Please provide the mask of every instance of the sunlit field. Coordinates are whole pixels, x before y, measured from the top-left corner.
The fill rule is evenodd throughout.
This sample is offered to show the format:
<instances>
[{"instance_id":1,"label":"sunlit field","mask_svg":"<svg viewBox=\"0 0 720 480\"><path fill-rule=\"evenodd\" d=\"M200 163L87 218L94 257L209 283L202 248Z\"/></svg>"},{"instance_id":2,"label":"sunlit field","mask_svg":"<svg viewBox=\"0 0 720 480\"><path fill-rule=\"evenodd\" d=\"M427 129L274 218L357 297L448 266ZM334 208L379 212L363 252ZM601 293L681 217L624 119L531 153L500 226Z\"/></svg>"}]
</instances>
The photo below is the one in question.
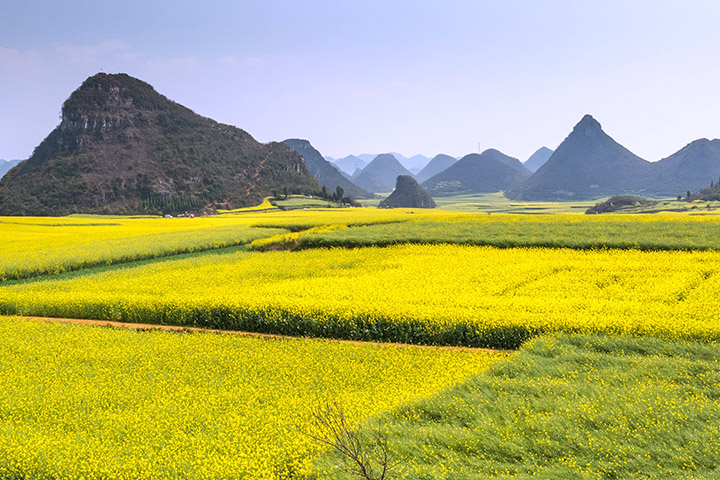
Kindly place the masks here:
<instances>
[{"instance_id":1,"label":"sunlit field","mask_svg":"<svg viewBox=\"0 0 720 480\"><path fill-rule=\"evenodd\" d=\"M389 478L425 479L528 478L713 478L719 458L718 426L720 313L715 292L720 291L720 216L687 214L581 216L579 205L548 206L566 212L549 215L501 214L498 200L488 211L354 208L305 209L300 199L289 199L299 209L286 212L261 206L204 218L70 216L60 218L0 217L0 314L79 318L281 334L301 338L261 339L224 334L151 332L43 323L11 317L0 317L0 385L0 478L47 479L65 478L110 479L162 478L341 479L344 460L305 434L327 435L312 422L312 410L328 402L343 404L353 429L379 432L399 464ZM411 344L520 349L516 353L339 343L330 338ZM546 206L524 204L523 213Z\"/></svg>"},{"instance_id":2,"label":"sunlit field","mask_svg":"<svg viewBox=\"0 0 720 480\"><path fill-rule=\"evenodd\" d=\"M270 333L426 344L516 348L529 337L548 332L595 332L650 335L668 338L720 339L720 308L715 294L720 288L720 252L706 252L516 248L512 249L447 245L404 245L384 248L332 249L254 253L235 249L117 268L109 268L0 286L0 313L98 319L257 331Z\"/></svg>"},{"instance_id":3,"label":"sunlit field","mask_svg":"<svg viewBox=\"0 0 720 480\"><path fill-rule=\"evenodd\" d=\"M0 326L0 438L0 478L107 479L217 479L222 478L287 479L306 471L319 447L306 433L315 433L310 411L327 402L338 402L355 422L438 392L484 370L504 355L484 352L358 345L316 340L282 340L195 333L144 332L0 318Z\"/></svg>"}]
</instances>

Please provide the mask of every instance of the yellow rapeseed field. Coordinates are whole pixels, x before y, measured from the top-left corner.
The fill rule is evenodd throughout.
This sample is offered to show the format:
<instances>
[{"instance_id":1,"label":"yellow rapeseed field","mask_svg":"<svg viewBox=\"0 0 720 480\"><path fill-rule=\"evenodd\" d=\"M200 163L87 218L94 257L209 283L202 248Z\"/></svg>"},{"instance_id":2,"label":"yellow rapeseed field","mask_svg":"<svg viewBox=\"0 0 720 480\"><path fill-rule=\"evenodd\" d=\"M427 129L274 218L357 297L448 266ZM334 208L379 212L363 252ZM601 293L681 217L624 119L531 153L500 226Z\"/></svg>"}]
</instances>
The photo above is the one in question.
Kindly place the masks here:
<instances>
[{"instance_id":1,"label":"yellow rapeseed field","mask_svg":"<svg viewBox=\"0 0 720 480\"><path fill-rule=\"evenodd\" d=\"M520 248L507 249L449 245L406 245L383 248L329 249L256 253L229 251L77 276L0 286L0 311L12 314L59 316L230 328L291 334L422 343L515 348L532 335L554 331L652 335L667 338L720 339L720 307L716 298L720 280L720 252L609 250L587 250Z\"/></svg>"},{"instance_id":2,"label":"yellow rapeseed field","mask_svg":"<svg viewBox=\"0 0 720 480\"><path fill-rule=\"evenodd\" d=\"M120 217L92 216L50 217L0 217L0 280L24 278L40 274L56 273L99 265L107 265L180 253L199 251L248 243L254 240L287 232L286 227L300 230L322 225L369 224L403 220L409 218L405 211L392 211L373 209L334 209L338 211L251 212L198 218Z\"/></svg>"},{"instance_id":3,"label":"yellow rapeseed field","mask_svg":"<svg viewBox=\"0 0 720 480\"><path fill-rule=\"evenodd\" d=\"M215 334L182 334L157 331L138 331L37 322L0 317L0 457L0 478L67 479L286 479L307 470L320 447L302 432L312 431L311 410L328 401L339 402L354 423L420 398L425 398L482 371L503 355L485 352L360 345L318 340L279 340Z\"/></svg>"}]
</instances>

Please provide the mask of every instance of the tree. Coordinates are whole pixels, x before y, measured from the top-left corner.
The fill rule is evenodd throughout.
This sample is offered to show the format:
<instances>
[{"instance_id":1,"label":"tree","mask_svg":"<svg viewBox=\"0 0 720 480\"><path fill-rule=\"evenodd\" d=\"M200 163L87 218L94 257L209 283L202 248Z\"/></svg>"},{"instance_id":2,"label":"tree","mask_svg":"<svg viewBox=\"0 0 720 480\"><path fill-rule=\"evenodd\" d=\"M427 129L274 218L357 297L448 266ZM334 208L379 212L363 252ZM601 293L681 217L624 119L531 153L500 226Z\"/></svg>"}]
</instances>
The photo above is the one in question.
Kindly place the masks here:
<instances>
[{"instance_id":1,"label":"tree","mask_svg":"<svg viewBox=\"0 0 720 480\"><path fill-rule=\"evenodd\" d=\"M341 454L345 464L345 471L362 479L369 480L388 480L390 471L399 466L401 462L397 461L391 461L391 453L389 449L387 436L377 431L371 435L358 429L354 429L349 423L341 406L336 403L327 403L322 407L315 409L312 413L315 426L319 428L321 433L317 435L306 432L306 435L321 444L329 447Z\"/></svg>"},{"instance_id":2,"label":"tree","mask_svg":"<svg viewBox=\"0 0 720 480\"><path fill-rule=\"evenodd\" d=\"M344 189L340 186L338 185L336 188L336 193L338 201L342 202L342 201L344 194Z\"/></svg>"}]
</instances>

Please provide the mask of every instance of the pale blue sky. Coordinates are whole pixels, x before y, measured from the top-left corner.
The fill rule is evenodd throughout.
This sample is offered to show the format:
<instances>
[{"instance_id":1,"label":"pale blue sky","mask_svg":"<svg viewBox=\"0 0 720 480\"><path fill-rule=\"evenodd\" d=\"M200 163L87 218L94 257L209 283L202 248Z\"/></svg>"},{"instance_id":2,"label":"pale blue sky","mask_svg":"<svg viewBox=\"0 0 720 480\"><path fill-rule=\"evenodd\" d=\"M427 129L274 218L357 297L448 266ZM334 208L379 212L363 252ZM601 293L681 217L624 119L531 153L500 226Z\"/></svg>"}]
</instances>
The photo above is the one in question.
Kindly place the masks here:
<instances>
[{"instance_id":1,"label":"pale blue sky","mask_svg":"<svg viewBox=\"0 0 720 480\"><path fill-rule=\"evenodd\" d=\"M338 157L353 153L397 151L406 155L447 153L456 156L492 147L524 160L542 144L555 149L585 113L591 113L611 136L643 158L656 161L700 137L720 138L720 2L713 0L644 0L352 1L126 1L122 2L3 0L0 5L0 159L27 158L38 143L58 124L61 104L90 74L125 72L152 84L159 92L205 116L243 128L262 142L293 137L308 138L323 154Z\"/></svg>"}]
</instances>

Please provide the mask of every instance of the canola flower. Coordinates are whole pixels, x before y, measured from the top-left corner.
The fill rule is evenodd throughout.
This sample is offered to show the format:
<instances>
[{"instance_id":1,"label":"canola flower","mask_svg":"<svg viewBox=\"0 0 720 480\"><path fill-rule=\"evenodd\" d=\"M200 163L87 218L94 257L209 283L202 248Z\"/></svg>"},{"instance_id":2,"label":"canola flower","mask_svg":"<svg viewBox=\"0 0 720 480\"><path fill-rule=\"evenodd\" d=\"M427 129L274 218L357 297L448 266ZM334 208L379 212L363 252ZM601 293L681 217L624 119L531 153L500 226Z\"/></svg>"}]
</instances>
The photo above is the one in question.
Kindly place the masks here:
<instances>
[{"instance_id":1,"label":"canola flower","mask_svg":"<svg viewBox=\"0 0 720 480\"><path fill-rule=\"evenodd\" d=\"M286 334L413 343L516 348L528 338L550 331L644 335L714 341L720 339L720 308L716 299L720 278L720 252L707 252L517 248L510 249L449 245L404 245L382 248L308 250L297 252L280 251L257 253L230 250L124 268L0 286L0 313L85 318L234 329Z\"/></svg>"},{"instance_id":2,"label":"canola flower","mask_svg":"<svg viewBox=\"0 0 720 480\"><path fill-rule=\"evenodd\" d=\"M311 428L311 409L328 400L342 404L353 422L362 422L373 415L434 394L483 370L504 355L485 352L363 345L308 339L267 339L215 334L183 334L158 331L137 331L28 321L15 318L0 318L0 438L0 478L53 479L230 479L289 479L308 471L319 447L301 431Z\"/></svg>"}]
</instances>

